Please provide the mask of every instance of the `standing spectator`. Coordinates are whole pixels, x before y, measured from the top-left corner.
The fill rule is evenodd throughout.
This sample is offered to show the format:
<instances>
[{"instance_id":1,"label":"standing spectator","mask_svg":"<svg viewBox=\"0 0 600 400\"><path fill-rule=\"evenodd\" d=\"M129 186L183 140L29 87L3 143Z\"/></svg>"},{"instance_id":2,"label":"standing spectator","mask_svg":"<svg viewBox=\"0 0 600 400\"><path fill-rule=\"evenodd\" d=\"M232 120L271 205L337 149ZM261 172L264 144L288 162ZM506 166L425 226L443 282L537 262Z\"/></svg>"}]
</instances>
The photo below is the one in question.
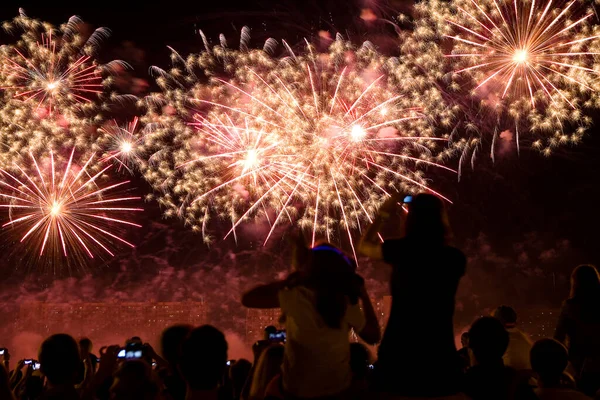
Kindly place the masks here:
<instances>
[{"instance_id":1,"label":"standing spectator","mask_svg":"<svg viewBox=\"0 0 600 400\"><path fill-rule=\"evenodd\" d=\"M249 377L250 371L252 366L251 362L245 359L238 359L234 364L230 366L229 371L229 380L231 384L232 388L233 400L240 400L244 386Z\"/></svg>"},{"instance_id":2,"label":"standing spectator","mask_svg":"<svg viewBox=\"0 0 600 400\"><path fill-rule=\"evenodd\" d=\"M193 329L183 342L180 363L180 369L187 387L185 400L215 400L219 399L219 385L223 379L226 368L228 347L224 336L222 332L210 325L203 325L203 326Z\"/></svg>"},{"instance_id":3,"label":"standing spectator","mask_svg":"<svg viewBox=\"0 0 600 400\"><path fill-rule=\"evenodd\" d=\"M284 281L280 281L257 287L243 295L242 302L246 307L263 308L280 307L286 320L287 340L285 346L282 373L283 387L287 394L296 398L311 398L341 395L349 389L351 382L349 332L352 328L367 343L374 344L380 340L379 324L362 279L355 272L355 263L338 249L330 245L324 244L307 251L307 263Z\"/></svg>"},{"instance_id":4,"label":"standing spectator","mask_svg":"<svg viewBox=\"0 0 600 400\"><path fill-rule=\"evenodd\" d=\"M502 305L493 312L492 316L498 319L503 325L509 335L509 344L503 358L504 364L517 370L531 370L530 358L529 356L533 343L527 335L517 328L517 314L513 308L505 305Z\"/></svg>"},{"instance_id":5,"label":"standing spectator","mask_svg":"<svg viewBox=\"0 0 600 400\"><path fill-rule=\"evenodd\" d=\"M123 363L116 372L114 378L113 383L110 389L111 395L111 399L116 400L158 400L160 394L159 387L155 379L150 365L142 359L138 360L130 360Z\"/></svg>"},{"instance_id":6,"label":"standing spectator","mask_svg":"<svg viewBox=\"0 0 600 400\"><path fill-rule=\"evenodd\" d=\"M534 391L539 400L591 400L591 398L570 388L564 386L562 382L568 362L568 354L566 348L558 341L551 339L541 339L534 344L531 350L531 364L533 369L537 376L538 382L538 388Z\"/></svg>"},{"instance_id":7,"label":"standing spectator","mask_svg":"<svg viewBox=\"0 0 600 400\"><path fill-rule=\"evenodd\" d=\"M580 389L590 396L594 396L600 388L600 277L596 268L591 265L581 265L574 270L571 277L571 288L570 297L564 302L555 333L555 339L567 345L570 361L575 370L577 383Z\"/></svg>"},{"instance_id":8,"label":"standing spectator","mask_svg":"<svg viewBox=\"0 0 600 400\"><path fill-rule=\"evenodd\" d=\"M284 347L279 344L273 344L263 351L259 358L253 374L248 400L264 400L266 395L266 391L269 384L275 377L281 374L281 366L283 362L284 352Z\"/></svg>"},{"instance_id":9,"label":"standing spectator","mask_svg":"<svg viewBox=\"0 0 600 400\"><path fill-rule=\"evenodd\" d=\"M86 374L91 374L95 373L98 359L97 356L92 353L93 347L93 342L88 338L84 337L79 340L79 347L81 359L80 367L78 373L76 381L79 383L83 382ZM91 370L86 372L86 365L91 366Z\"/></svg>"},{"instance_id":10,"label":"standing spectator","mask_svg":"<svg viewBox=\"0 0 600 400\"><path fill-rule=\"evenodd\" d=\"M9 375L4 365L0 363L0 399L15 400L15 398L11 389L10 384Z\"/></svg>"},{"instance_id":11,"label":"standing spectator","mask_svg":"<svg viewBox=\"0 0 600 400\"><path fill-rule=\"evenodd\" d=\"M483 317L474 322L469 332L469 344L473 357L474 365L466 372L464 388L466 394L473 400L503 400L516 399L520 400L535 399L532 391L526 386L525 382L521 382L516 370L505 366L503 362L503 356L508 346L509 340L509 335L499 321L492 317Z\"/></svg>"},{"instance_id":12,"label":"standing spectator","mask_svg":"<svg viewBox=\"0 0 600 400\"><path fill-rule=\"evenodd\" d=\"M375 371L375 386L380 391L402 396L427 397L453 395L460 391L461 364L454 341L453 317L455 306L455 296L460 279L465 273L466 259L461 251L447 245L449 230L446 213L441 200L435 196L427 194L419 194L409 203L405 227L405 237L400 239L387 239L381 244L378 234L387 219L403 214L398 197L394 196L382 205L373 223L365 233L359 245L359 251L370 258L384 261L392 266L391 288L392 300L391 314L379 350L378 362ZM407 325L417 328L410 330Z\"/></svg>"},{"instance_id":13,"label":"standing spectator","mask_svg":"<svg viewBox=\"0 0 600 400\"><path fill-rule=\"evenodd\" d=\"M55 334L46 339L42 344L39 353L39 361L41 365L41 370L47 380L47 386L42 397L43 400L75 400L80 398L75 388L76 380L81 361L78 343L70 336L66 334Z\"/></svg>"},{"instance_id":14,"label":"standing spectator","mask_svg":"<svg viewBox=\"0 0 600 400\"><path fill-rule=\"evenodd\" d=\"M161 346L161 352L164 359L168 365L159 371L163 381L166 391L173 400L181 400L185 399L186 385L179 371L178 367L181 356L181 347L184 340L194 328L190 325L181 324L183 325L175 325L168 328L163 331L160 342Z\"/></svg>"}]
</instances>

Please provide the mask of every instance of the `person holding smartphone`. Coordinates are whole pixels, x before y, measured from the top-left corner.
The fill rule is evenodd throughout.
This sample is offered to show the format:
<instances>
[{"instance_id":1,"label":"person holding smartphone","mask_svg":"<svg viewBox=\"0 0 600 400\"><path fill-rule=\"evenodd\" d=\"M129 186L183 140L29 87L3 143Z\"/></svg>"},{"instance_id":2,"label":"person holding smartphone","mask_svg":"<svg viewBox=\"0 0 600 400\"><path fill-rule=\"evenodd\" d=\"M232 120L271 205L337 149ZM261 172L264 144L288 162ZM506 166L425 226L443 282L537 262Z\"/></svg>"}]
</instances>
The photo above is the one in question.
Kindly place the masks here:
<instances>
[{"instance_id":1,"label":"person holding smartphone","mask_svg":"<svg viewBox=\"0 0 600 400\"><path fill-rule=\"evenodd\" d=\"M461 251L447 244L450 231L447 217L442 200L432 194L420 194L411 198L396 194L382 205L372 224L365 232L358 246L359 252L372 259L384 261L392 267L391 283L392 305L389 320L378 353L378 360L375 370L375 386L381 392L397 396L418 397L438 397L454 395L459 392L462 373L461 362L455 346L453 320L456 293L459 282L465 272L466 258ZM395 228L397 232L404 218L404 234L394 238L386 239L382 242L379 235L388 221L398 221Z\"/></svg>"},{"instance_id":2,"label":"person holding smartphone","mask_svg":"<svg viewBox=\"0 0 600 400\"><path fill-rule=\"evenodd\" d=\"M299 399L334 397L343 395L349 390L351 382L349 331L353 329L368 344L378 343L380 336L379 325L362 278L355 273L356 263L333 245L323 244L310 249L297 249L303 264L297 266L297 272L291 274L286 280L256 287L243 295L242 305L252 308L280 308L285 318L287 339L285 345L282 373L282 386L287 396Z\"/></svg>"}]
</instances>

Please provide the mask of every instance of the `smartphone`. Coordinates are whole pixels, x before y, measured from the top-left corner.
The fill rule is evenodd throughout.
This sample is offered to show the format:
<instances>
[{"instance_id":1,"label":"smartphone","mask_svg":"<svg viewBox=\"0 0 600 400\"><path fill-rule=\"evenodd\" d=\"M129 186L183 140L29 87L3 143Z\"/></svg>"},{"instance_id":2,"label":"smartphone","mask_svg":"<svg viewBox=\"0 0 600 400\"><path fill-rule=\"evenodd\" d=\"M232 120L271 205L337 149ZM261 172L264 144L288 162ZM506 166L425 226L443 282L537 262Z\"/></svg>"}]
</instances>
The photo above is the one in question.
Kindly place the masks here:
<instances>
[{"instance_id":1,"label":"smartphone","mask_svg":"<svg viewBox=\"0 0 600 400\"><path fill-rule=\"evenodd\" d=\"M4 355L5 353L5 348L0 348L0 355Z\"/></svg>"},{"instance_id":2,"label":"smartphone","mask_svg":"<svg viewBox=\"0 0 600 400\"><path fill-rule=\"evenodd\" d=\"M286 340L286 331L284 330L279 330L269 334L269 341L279 343L285 342Z\"/></svg>"},{"instance_id":3,"label":"smartphone","mask_svg":"<svg viewBox=\"0 0 600 400\"><path fill-rule=\"evenodd\" d=\"M30 359L25 359L24 361L24 365L28 365L32 364L34 360Z\"/></svg>"},{"instance_id":4,"label":"smartphone","mask_svg":"<svg viewBox=\"0 0 600 400\"><path fill-rule=\"evenodd\" d=\"M139 359L143 357L143 345L139 343L133 343L126 345L125 349L125 358L128 359Z\"/></svg>"},{"instance_id":5,"label":"smartphone","mask_svg":"<svg viewBox=\"0 0 600 400\"><path fill-rule=\"evenodd\" d=\"M373 364L369 364L368 367L369 369L373 370L374 369L374 365Z\"/></svg>"},{"instance_id":6,"label":"smartphone","mask_svg":"<svg viewBox=\"0 0 600 400\"><path fill-rule=\"evenodd\" d=\"M39 370L41 366L42 365L38 362L36 362L35 364L34 362L32 369L35 370Z\"/></svg>"},{"instance_id":7,"label":"smartphone","mask_svg":"<svg viewBox=\"0 0 600 400\"><path fill-rule=\"evenodd\" d=\"M412 202L413 198L411 195L407 195L406 197L405 195L405 199L404 197L403 203L407 204Z\"/></svg>"},{"instance_id":8,"label":"smartphone","mask_svg":"<svg viewBox=\"0 0 600 400\"><path fill-rule=\"evenodd\" d=\"M226 363L227 366L230 366L234 364L235 362L235 360L228 360Z\"/></svg>"},{"instance_id":9,"label":"smartphone","mask_svg":"<svg viewBox=\"0 0 600 400\"><path fill-rule=\"evenodd\" d=\"M117 357L120 358L125 358L126 353L125 349L121 349L118 354Z\"/></svg>"}]
</instances>

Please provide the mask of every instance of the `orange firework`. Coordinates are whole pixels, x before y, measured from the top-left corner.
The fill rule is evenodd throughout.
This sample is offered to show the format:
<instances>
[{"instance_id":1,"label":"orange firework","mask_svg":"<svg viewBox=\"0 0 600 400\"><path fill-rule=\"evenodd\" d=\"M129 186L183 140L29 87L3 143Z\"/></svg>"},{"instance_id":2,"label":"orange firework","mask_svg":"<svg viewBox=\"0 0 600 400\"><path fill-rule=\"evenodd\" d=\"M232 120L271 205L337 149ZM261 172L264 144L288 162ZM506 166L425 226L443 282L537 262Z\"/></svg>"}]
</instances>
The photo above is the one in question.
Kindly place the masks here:
<instances>
[{"instance_id":1,"label":"orange firework","mask_svg":"<svg viewBox=\"0 0 600 400\"><path fill-rule=\"evenodd\" d=\"M29 241L29 247L39 247L39 256L45 255L49 249L52 254L62 253L66 257L69 253L84 254L93 259L97 248L113 257L110 247L120 243L133 248L135 246L117 234L115 228L129 226L140 227L140 225L129 221L126 216L132 212L144 211L140 208L131 207L126 204L141 198L120 196L117 191L130 182L124 181L104 186L100 184L110 166L92 174L88 172L94 156L91 156L82 166L74 163L74 149L67 162L57 162L52 151L47 159L38 160L30 154L33 173L27 172L26 167L15 165L14 172L1 168L0 197L4 202L0 206L8 211L8 221L3 224L2 228L12 228L22 232L21 242Z\"/></svg>"},{"instance_id":2,"label":"orange firework","mask_svg":"<svg viewBox=\"0 0 600 400\"><path fill-rule=\"evenodd\" d=\"M565 3L548 0L537 1L497 0L459 0L451 4L457 11L454 16L445 16L445 20L455 28L454 33L446 35L455 41L454 52L449 56L462 59L456 62L462 66L455 72L472 74L477 83L475 92L487 86L501 99L509 97L512 102L524 97L529 98L531 107L535 108L539 102L564 102L572 108L577 107L578 93L593 91L592 82L598 78L599 71L593 68L594 56L600 54L589 49L600 37L596 27L590 26L590 22L595 16L593 9L580 13L575 0Z\"/></svg>"}]
</instances>

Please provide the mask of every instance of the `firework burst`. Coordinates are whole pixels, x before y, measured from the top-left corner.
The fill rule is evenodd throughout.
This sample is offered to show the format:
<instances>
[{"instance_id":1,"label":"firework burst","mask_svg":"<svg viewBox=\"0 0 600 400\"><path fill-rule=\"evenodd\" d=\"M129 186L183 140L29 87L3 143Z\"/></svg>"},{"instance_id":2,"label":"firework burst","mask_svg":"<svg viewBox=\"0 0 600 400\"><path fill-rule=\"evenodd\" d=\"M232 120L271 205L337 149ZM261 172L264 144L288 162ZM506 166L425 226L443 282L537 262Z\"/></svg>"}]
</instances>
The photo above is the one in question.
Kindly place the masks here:
<instances>
[{"instance_id":1,"label":"firework burst","mask_svg":"<svg viewBox=\"0 0 600 400\"><path fill-rule=\"evenodd\" d=\"M93 156L80 166L75 162L73 149L67 162L56 162L52 151L47 159L37 159L31 154L31 169L16 164L12 170L1 169L0 197L3 201L0 207L8 212L8 220L1 226L5 229L13 229L19 233L21 243L28 242L27 248L38 248L39 257L46 256L52 259L62 253L63 257L71 256L79 259L94 258L99 252L113 256L112 246L118 245L135 246L118 235L122 227L141 226L128 220L126 215L144 210L127 205L140 197L121 197L118 192L130 181L119 182L105 186L101 184L108 166L93 175L89 174L89 167L93 162Z\"/></svg>"},{"instance_id":2,"label":"firework burst","mask_svg":"<svg viewBox=\"0 0 600 400\"><path fill-rule=\"evenodd\" d=\"M236 228L249 218L262 217L270 226L265 243L280 223L295 223L312 232L313 240L321 235L330 240L335 237L347 236L352 244L352 232L360 229L369 222L380 203L393 191L431 191L423 175L423 167L434 166L448 169L435 161L435 149L444 146L445 140L428 136L432 130L420 109L408 96L398 96L388 84L387 59L379 55L368 43L357 49L338 37L326 53L318 53L310 44L302 55L297 55L287 46L288 56L281 59L272 57L273 41L267 41L264 50L248 50L243 40L240 52L220 46L188 59L182 70L159 71L159 80L164 90L164 98L149 98L149 103L163 107L160 114L149 113L147 118L163 128L151 129L150 139L172 146L172 160L161 160L150 164L147 176L156 188L165 192L161 200L171 214L177 214L206 235L206 225L212 214L230 222L231 227L226 236L236 234ZM208 85L194 84L190 71L199 66L211 77ZM215 64L230 73L231 79L215 77ZM174 119L181 119L171 134L166 133Z\"/></svg>"},{"instance_id":3,"label":"firework burst","mask_svg":"<svg viewBox=\"0 0 600 400\"><path fill-rule=\"evenodd\" d=\"M119 62L113 62L103 66L96 62L94 56L100 44L110 34L106 28L99 28L87 37L82 33L83 21L74 15L68 22L57 29L51 25L28 17L22 12L13 22L3 24L6 31L22 31L20 39L15 45L5 45L0 48L0 57L2 64L0 71L0 87L8 97L29 104L35 108L44 108L50 115L57 110L60 114L75 113L95 108L99 97L103 94L105 87L111 80L102 76Z\"/></svg>"},{"instance_id":4,"label":"firework burst","mask_svg":"<svg viewBox=\"0 0 600 400\"><path fill-rule=\"evenodd\" d=\"M494 92L500 100L507 98L514 101L527 97L532 108L536 108L536 103L565 102L573 109L577 103L574 93L592 91L591 82L597 79L599 72L591 68L594 56L599 54L588 50L590 44L599 38L598 32L590 27L589 22L595 15L592 9L580 16L573 12L575 1L562 4L554 4L553 0L547 2L495 0L480 2L469 0L455 6L458 10L456 18L447 19L448 23L456 28L456 34L447 36L455 41L455 48L450 57L461 58L466 65L455 73L471 72L478 85L473 90L486 89Z\"/></svg>"},{"instance_id":5,"label":"firework burst","mask_svg":"<svg viewBox=\"0 0 600 400\"><path fill-rule=\"evenodd\" d=\"M533 146L548 156L558 145L578 143L591 123L591 118L584 113L583 109L597 107L600 97L596 88L599 69L595 61L600 39L600 30L592 21L597 17L589 10L583 10L577 3L560 1L462 0L448 2L429 0L415 5L414 28L403 43L401 49L401 60L411 59L412 64L400 63L401 70L417 64L427 77L436 76L431 82L441 87L447 103L453 105L451 115L456 126L450 138L462 152L459 168L470 158L472 166L484 143L492 146L490 156L494 158L496 144L501 140L500 133L507 132L517 152L522 145Z\"/></svg>"},{"instance_id":6,"label":"firework burst","mask_svg":"<svg viewBox=\"0 0 600 400\"><path fill-rule=\"evenodd\" d=\"M139 126L139 119L136 117L127 124L120 125L114 120L100 129L101 135L96 145L105 150L105 154L101 159L102 162L110 162L114 163L118 171L127 170L130 174L144 164L143 156L144 154L144 138Z\"/></svg>"}]
</instances>

